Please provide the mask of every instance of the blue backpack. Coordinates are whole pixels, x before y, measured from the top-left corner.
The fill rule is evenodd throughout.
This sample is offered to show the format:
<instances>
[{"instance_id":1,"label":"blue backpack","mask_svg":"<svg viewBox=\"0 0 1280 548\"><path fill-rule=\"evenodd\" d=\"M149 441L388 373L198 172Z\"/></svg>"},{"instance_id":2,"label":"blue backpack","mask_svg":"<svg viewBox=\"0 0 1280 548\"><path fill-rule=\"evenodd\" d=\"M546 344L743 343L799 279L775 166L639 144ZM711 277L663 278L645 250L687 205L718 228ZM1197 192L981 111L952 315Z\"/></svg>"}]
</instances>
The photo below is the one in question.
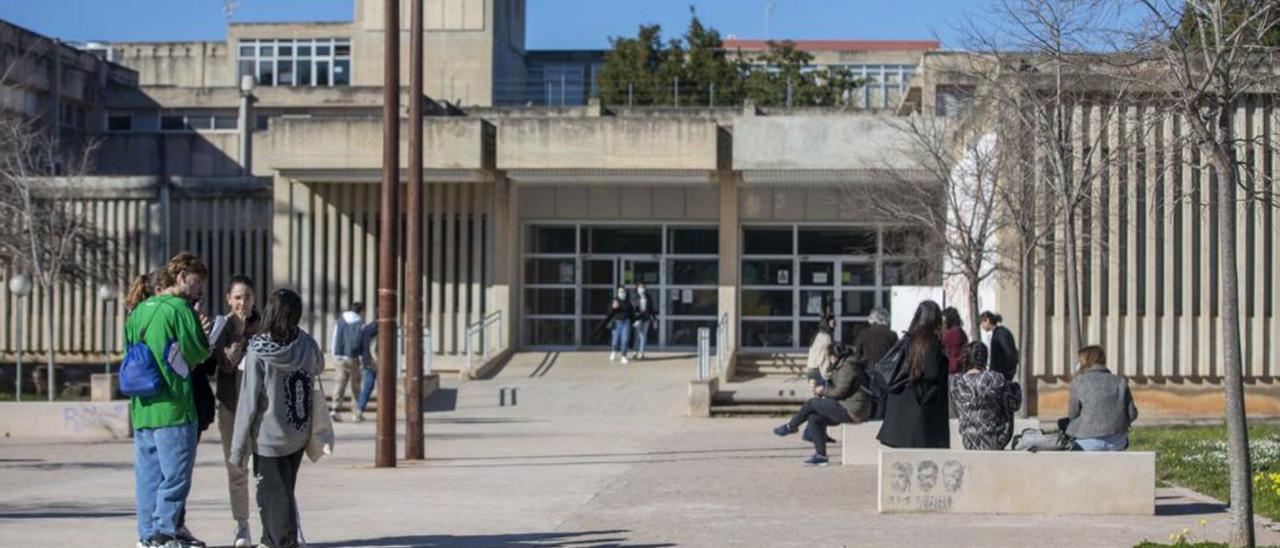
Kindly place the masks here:
<instances>
[{"instance_id":1,"label":"blue backpack","mask_svg":"<svg viewBox=\"0 0 1280 548\"><path fill-rule=\"evenodd\" d=\"M133 397L150 397L160 394L166 387L164 378L151 350L145 343L145 328L139 337L139 341L129 346L119 371L119 390L122 395Z\"/></svg>"}]
</instances>

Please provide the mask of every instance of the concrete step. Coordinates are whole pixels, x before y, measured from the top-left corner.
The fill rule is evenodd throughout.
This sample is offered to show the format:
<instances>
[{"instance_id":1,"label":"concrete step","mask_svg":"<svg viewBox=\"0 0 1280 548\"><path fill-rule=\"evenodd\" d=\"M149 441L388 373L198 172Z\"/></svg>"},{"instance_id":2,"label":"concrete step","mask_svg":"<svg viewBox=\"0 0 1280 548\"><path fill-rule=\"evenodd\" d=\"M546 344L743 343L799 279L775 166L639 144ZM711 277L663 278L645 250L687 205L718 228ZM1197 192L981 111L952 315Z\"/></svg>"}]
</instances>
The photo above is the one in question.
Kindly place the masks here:
<instances>
[{"instance_id":1,"label":"concrete step","mask_svg":"<svg viewBox=\"0 0 1280 548\"><path fill-rule=\"evenodd\" d=\"M780 417L794 415L800 408L799 404L787 405L789 404L755 404L751 405L712 405L710 414L714 417L755 416L773 416Z\"/></svg>"}]
</instances>

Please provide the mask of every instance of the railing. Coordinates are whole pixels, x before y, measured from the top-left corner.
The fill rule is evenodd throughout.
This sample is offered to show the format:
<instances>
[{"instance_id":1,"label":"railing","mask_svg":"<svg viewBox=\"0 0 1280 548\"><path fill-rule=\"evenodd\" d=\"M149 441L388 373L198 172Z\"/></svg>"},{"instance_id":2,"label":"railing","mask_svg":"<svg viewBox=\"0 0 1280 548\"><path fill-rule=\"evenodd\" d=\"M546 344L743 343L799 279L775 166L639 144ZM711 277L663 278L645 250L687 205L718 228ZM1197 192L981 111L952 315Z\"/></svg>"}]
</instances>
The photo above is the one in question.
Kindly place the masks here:
<instances>
[{"instance_id":1,"label":"railing","mask_svg":"<svg viewBox=\"0 0 1280 548\"><path fill-rule=\"evenodd\" d=\"M503 345L502 330L502 311L499 310L468 326L465 335L466 357L467 371L473 371L475 350L473 342L476 335L480 335L480 343L483 361L488 361L490 353L490 347L486 335L488 326L497 325L497 345L500 349Z\"/></svg>"},{"instance_id":2,"label":"railing","mask_svg":"<svg viewBox=\"0 0 1280 548\"><path fill-rule=\"evenodd\" d=\"M423 328L423 339L422 343L423 355L423 361L422 365L424 378L432 373L432 366L431 333L429 328ZM398 358L397 369L397 377L402 379L405 375L405 350L404 327L397 328L397 354Z\"/></svg>"},{"instance_id":3,"label":"railing","mask_svg":"<svg viewBox=\"0 0 1280 548\"><path fill-rule=\"evenodd\" d=\"M705 327L698 328L697 380L701 381L705 381L711 378L710 337L710 330Z\"/></svg>"},{"instance_id":4,"label":"railing","mask_svg":"<svg viewBox=\"0 0 1280 548\"><path fill-rule=\"evenodd\" d=\"M726 313L721 315L717 325L716 338L715 344L716 348L717 373L722 374L725 368L728 340L728 314Z\"/></svg>"}]
</instances>

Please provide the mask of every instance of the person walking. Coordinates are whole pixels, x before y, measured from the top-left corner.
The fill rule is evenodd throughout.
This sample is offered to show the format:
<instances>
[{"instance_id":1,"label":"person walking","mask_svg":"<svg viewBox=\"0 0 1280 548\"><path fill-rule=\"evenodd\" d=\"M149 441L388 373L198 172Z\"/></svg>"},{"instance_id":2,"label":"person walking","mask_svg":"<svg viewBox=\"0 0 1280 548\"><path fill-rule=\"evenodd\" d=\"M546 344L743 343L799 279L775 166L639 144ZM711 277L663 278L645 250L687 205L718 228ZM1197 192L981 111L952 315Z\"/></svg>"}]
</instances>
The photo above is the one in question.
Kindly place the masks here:
<instances>
[{"instance_id":1,"label":"person walking","mask_svg":"<svg viewBox=\"0 0 1280 548\"><path fill-rule=\"evenodd\" d=\"M806 375L810 380L812 386L820 386L825 384L830 375L833 362L830 352L833 343L834 317L825 314L820 320L818 330L810 346L806 363Z\"/></svg>"},{"instance_id":2,"label":"person walking","mask_svg":"<svg viewBox=\"0 0 1280 548\"><path fill-rule=\"evenodd\" d=\"M193 306L202 296L207 267L191 253L181 253L171 259L156 277L158 293L136 304L125 324L126 346L144 343L158 367L163 381L161 390L153 396L135 396L130 399L130 416L134 437L138 546L173 548L204 547L203 543L183 527L182 520L191 484L197 441L197 415L193 398L192 367L208 358L210 351L206 335L208 318L198 318Z\"/></svg>"},{"instance_id":3,"label":"person walking","mask_svg":"<svg viewBox=\"0 0 1280 548\"><path fill-rule=\"evenodd\" d=\"M621 363L625 364L629 363L626 354L628 348L631 325L634 318L634 308L627 294L625 287L619 286L616 291L615 298L611 300L609 312L600 327L611 329L611 348L610 361L616 361L621 354Z\"/></svg>"},{"instance_id":4,"label":"person walking","mask_svg":"<svg viewBox=\"0 0 1280 548\"><path fill-rule=\"evenodd\" d=\"M826 446L829 441L826 430L829 426L863 422L869 417L873 409L873 403L864 361L849 347L833 342L826 353L831 363L831 383L812 387L813 397L805 402L798 413L787 423L775 428L773 432L780 437L796 432L801 424L807 424L804 438L814 445L814 453L804 464L811 466L826 466L829 462Z\"/></svg>"},{"instance_id":5,"label":"person walking","mask_svg":"<svg viewBox=\"0 0 1280 548\"><path fill-rule=\"evenodd\" d=\"M948 360L948 374L953 375L960 372L959 364L965 347L968 343L968 339L963 327L963 323L957 309L953 307L948 307L942 311L943 325L942 341Z\"/></svg>"},{"instance_id":6,"label":"person walking","mask_svg":"<svg viewBox=\"0 0 1280 548\"><path fill-rule=\"evenodd\" d=\"M985 344L978 340L967 344L961 363L962 373L957 376L951 387L951 397L957 409L959 421L959 429L964 447L969 450L1002 450L1007 447L1012 436L1013 415L1021 404L1021 394L1008 383L1002 374L987 367L988 351Z\"/></svg>"},{"instance_id":7,"label":"person walking","mask_svg":"<svg viewBox=\"0 0 1280 548\"><path fill-rule=\"evenodd\" d=\"M341 422L339 412L346 395L348 384L350 384L353 403L356 402L362 378L361 364L364 321L363 314L365 308L363 302L353 302L349 310L343 312L334 325L331 337L330 349L337 368L337 382L332 398L333 405L329 414L334 422Z\"/></svg>"},{"instance_id":8,"label":"person walking","mask_svg":"<svg viewBox=\"0 0 1280 548\"><path fill-rule=\"evenodd\" d=\"M898 448L949 448L950 442L948 411L948 391L947 357L939 336L942 324L942 314L939 306L934 301L924 301L918 307L907 334L907 350L905 358L906 380L900 385L891 388L887 395L884 420L877 437L883 445Z\"/></svg>"},{"instance_id":9,"label":"person walking","mask_svg":"<svg viewBox=\"0 0 1280 548\"><path fill-rule=\"evenodd\" d=\"M244 375L238 400L229 462L245 467L252 453L258 507L262 529L260 545L272 548L293 548L299 546L299 512L295 494L298 470L311 437L314 386L324 363L319 346L309 334L298 327L302 312L302 302L297 294L287 289L277 289L269 297L263 319L262 332L251 339L244 362Z\"/></svg>"},{"instance_id":10,"label":"person walking","mask_svg":"<svg viewBox=\"0 0 1280 548\"><path fill-rule=\"evenodd\" d=\"M1074 444L1084 451L1123 451L1129 447L1128 432L1132 423L1138 416L1138 410L1132 396L1127 380L1112 373L1106 366L1105 351L1099 346L1088 346L1081 349L1078 354L1079 366L1070 387L1067 434L1074 438Z\"/></svg>"},{"instance_id":11,"label":"person walking","mask_svg":"<svg viewBox=\"0 0 1280 548\"><path fill-rule=\"evenodd\" d=\"M241 380L243 376L239 366L248 348L248 343L258 332L261 319L255 308L254 286L251 279L242 275L232 276L225 298L229 313L215 320L212 341L216 383L217 419L227 474L231 510L235 525L233 544L235 548L249 547L253 545L249 524L248 469L229 461Z\"/></svg>"},{"instance_id":12,"label":"person walking","mask_svg":"<svg viewBox=\"0 0 1280 548\"><path fill-rule=\"evenodd\" d=\"M634 337L636 350L632 358L642 360L644 357L647 340L651 328L657 317L656 304L647 293L647 288L645 282L638 282L636 289L636 297L633 304L634 312L634 320L632 326L634 330Z\"/></svg>"},{"instance_id":13,"label":"person walking","mask_svg":"<svg viewBox=\"0 0 1280 548\"><path fill-rule=\"evenodd\" d=\"M369 322L362 331L362 357L361 361L362 371L362 385L357 402L357 410L354 419L357 423L365 421L364 414L372 394L376 386L377 370L377 333L377 322ZM431 348L425 348L424 352L430 352Z\"/></svg>"},{"instance_id":14,"label":"person walking","mask_svg":"<svg viewBox=\"0 0 1280 548\"><path fill-rule=\"evenodd\" d=\"M1020 358L1016 342L1011 331L1002 325L1002 317L990 311L984 311L980 316L980 326L983 331L990 333L990 368L1005 377L1006 381L1011 382L1015 381Z\"/></svg>"}]
</instances>

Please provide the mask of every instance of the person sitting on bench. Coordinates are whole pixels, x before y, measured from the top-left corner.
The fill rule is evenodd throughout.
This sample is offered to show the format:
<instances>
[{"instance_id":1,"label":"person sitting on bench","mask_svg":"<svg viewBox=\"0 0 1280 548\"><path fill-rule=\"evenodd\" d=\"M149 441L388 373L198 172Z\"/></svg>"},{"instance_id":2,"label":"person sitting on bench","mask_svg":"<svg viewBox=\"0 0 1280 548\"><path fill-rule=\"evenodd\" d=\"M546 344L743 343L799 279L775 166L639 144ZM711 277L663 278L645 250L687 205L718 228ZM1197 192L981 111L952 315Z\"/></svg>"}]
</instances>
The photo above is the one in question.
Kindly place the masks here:
<instances>
[{"instance_id":1,"label":"person sitting on bench","mask_svg":"<svg viewBox=\"0 0 1280 548\"><path fill-rule=\"evenodd\" d=\"M1128 430L1138 414L1127 380L1112 373L1105 365L1105 351L1099 346L1087 346L1079 351L1079 368L1070 386L1067 434L1071 436L1079 449L1086 451L1122 451L1128 448Z\"/></svg>"},{"instance_id":2,"label":"person sitting on bench","mask_svg":"<svg viewBox=\"0 0 1280 548\"><path fill-rule=\"evenodd\" d=\"M828 426L849 423L859 423L865 420L874 408L864 361L849 347L834 342L827 351L832 364L830 384L824 385L813 385L813 397L804 403L800 410L789 422L774 429L775 435L782 436L797 432L801 424L807 423L805 439L813 443L815 452L804 464L812 466L823 466L829 463L826 448L828 441L826 430Z\"/></svg>"}]
</instances>

